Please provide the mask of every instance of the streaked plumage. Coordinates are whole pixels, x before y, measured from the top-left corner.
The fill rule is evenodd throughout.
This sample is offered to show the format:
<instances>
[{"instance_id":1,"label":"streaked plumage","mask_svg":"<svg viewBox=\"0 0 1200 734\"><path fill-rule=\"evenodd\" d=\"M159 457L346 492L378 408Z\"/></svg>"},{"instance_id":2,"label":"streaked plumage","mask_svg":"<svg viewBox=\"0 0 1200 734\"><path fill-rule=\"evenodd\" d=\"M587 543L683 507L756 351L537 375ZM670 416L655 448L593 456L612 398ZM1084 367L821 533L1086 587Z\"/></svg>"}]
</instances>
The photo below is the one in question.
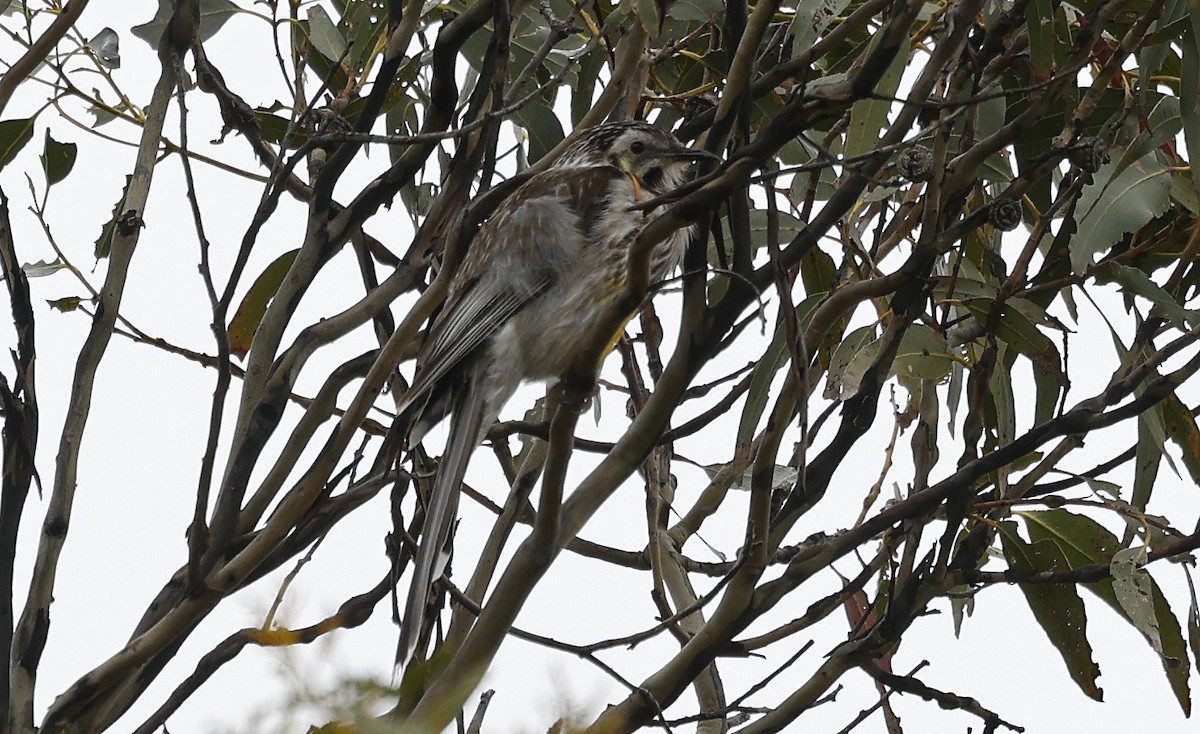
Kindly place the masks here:
<instances>
[{"instance_id":1,"label":"streaked plumage","mask_svg":"<svg viewBox=\"0 0 1200 734\"><path fill-rule=\"evenodd\" d=\"M405 664L412 658L425 623L425 610L432 583L441 573L438 560L456 515L458 494L470 454L482 438L483 432L523 381L558 378L571 364L579 339L587 337L599 304L624 292L628 250L640 229L658 213L633 210L631 205L676 189L693 175L695 163L710 154L685 148L669 134L643 122L624 122L593 127L561 155L551 167L529 179L497 208L473 241L419 355L414 383L402 402L396 430L406 431L410 447L447 414L451 416L450 433L430 498L401 629L398 663ZM651 281L661 279L679 262L689 233L680 230L657 246L651 257Z\"/></svg>"}]
</instances>

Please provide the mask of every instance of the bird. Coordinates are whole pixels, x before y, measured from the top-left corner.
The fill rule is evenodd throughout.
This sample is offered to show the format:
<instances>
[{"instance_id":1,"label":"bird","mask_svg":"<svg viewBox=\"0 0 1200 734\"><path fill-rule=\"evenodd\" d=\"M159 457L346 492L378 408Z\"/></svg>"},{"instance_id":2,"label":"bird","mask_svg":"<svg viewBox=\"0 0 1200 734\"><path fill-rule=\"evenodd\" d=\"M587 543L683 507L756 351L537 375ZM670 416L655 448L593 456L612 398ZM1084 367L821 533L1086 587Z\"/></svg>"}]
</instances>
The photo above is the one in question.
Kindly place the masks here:
<instances>
[{"instance_id":1,"label":"bird","mask_svg":"<svg viewBox=\"0 0 1200 734\"><path fill-rule=\"evenodd\" d=\"M550 166L537 173L503 200L475 235L419 350L413 382L398 404L393 431L404 434L404 447L411 450L432 427L449 416L449 433L428 500L400 629L396 663L402 669L412 660L430 620L425 619L429 596L446 563L444 549L457 513L458 496L469 458L506 402L523 382L558 379L569 367L607 301L621 296L626 286L628 253L640 230L663 209L636 206L673 191L694 178L702 161L719 156L683 145L673 135L645 121L610 122L585 130ZM692 228L678 230L657 245L650 256L650 283L662 280L681 260Z\"/></svg>"}]
</instances>

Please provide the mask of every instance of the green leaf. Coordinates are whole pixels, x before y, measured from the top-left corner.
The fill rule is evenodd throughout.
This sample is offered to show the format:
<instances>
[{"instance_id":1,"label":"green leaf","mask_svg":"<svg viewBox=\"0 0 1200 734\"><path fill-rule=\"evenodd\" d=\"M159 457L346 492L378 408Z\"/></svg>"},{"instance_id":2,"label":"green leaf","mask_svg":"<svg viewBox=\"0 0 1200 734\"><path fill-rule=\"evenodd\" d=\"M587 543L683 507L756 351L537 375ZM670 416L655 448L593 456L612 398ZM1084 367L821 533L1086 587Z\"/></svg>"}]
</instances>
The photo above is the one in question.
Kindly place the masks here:
<instances>
[{"instance_id":1,"label":"green leaf","mask_svg":"<svg viewBox=\"0 0 1200 734\"><path fill-rule=\"evenodd\" d=\"M1009 366L1004 356L1009 353L1006 348L1001 348L996 367L993 371L989 381L989 385L996 414L996 440L1001 445L1007 445L1016 439L1016 404Z\"/></svg>"},{"instance_id":2,"label":"green leaf","mask_svg":"<svg viewBox=\"0 0 1200 734\"><path fill-rule=\"evenodd\" d=\"M48 305L55 309L64 313L76 311L84 299L80 297L65 297L47 301Z\"/></svg>"},{"instance_id":3,"label":"green leaf","mask_svg":"<svg viewBox=\"0 0 1200 734\"><path fill-rule=\"evenodd\" d=\"M57 259L54 262L40 261L36 263L29 263L22 265L22 270L27 278L45 277L67 267L61 260Z\"/></svg>"},{"instance_id":4,"label":"green leaf","mask_svg":"<svg viewBox=\"0 0 1200 734\"><path fill-rule=\"evenodd\" d=\"M847 373L852 363L861 364L861 360L857 359L857 355L865 350L871 350L869 358L865 357L867 366L878 349L875 325L870 325L856 329L848 334L833 352L827 374L827 382L824 395L827 399L847 399L855 394L862 377L861 372Z\"/></svg>"},{"instance_id":5,"label":"green leaf","mask_svg":"<svg viewBox=\"0 0 1200 734\"><path fill-rule=\"evenodd\" d=\"M48 129L45 134L44 149L40 157L43 169L47 179L47 185L51 186L62 180L71 172L77 157L77 145L73 143L63 143L53 140Z\"/></svg>"},{"instance_id":6,"label":"green leaf","mask_svg":"<svg viewBox=\"0 0 1200 734\"><path fill-rule=\"evenodd\" d=\"M528 133L528 159L531 164L544 156L566 137L560 120L551 108L536 103L527 105L514 114L515 122Z\"/></svg>"},{"instance_id":7,"label":"green leaf","mask_svg":"<svg viewBox=\"0 0 1200 734\"><path fill-rule=\"evenodd\" d=\"M812 247L801 260L799 265L801 281L804 287L804 292L809 295L826 292L836 284L837 272L837 266L832 257L818 247Z\"/></svg>"},{"instance_id":8,"label":"green leaf","mask_svg":"<svg viewBox=\"0 0 1200 734\"><path fill-rule=\"evenodd\" d=\"M1185 309L1142 270L1113 262L1104 266L1105 274L1109 275L1121 285L1125 291L1142 297L1150 301L1158 312L1172 323L1176 328L1193 327L1200 322L1200 313Z\"/></svg>"},{"instance_id":9,"label":"green leaf","mask_svg":"<svg viewBox=\"0 0 1200 734\"><path fill-rule=\"evenodd\" d=\"M915 323L908 328L903 336L891 369L891 374L908 379L931 379L940 381L950 374L953 361L944 339L937 331L923 324Z\"/></svg>"},{"instance_id":10,"label":"green leaf","mask_svg":"<svg viewBox=\"0 0 1200 734\"><path fill-rule=\"evenodd\" d=\"M1140 511L1144 511L1152 494L1163 454L1162 446L1150 434L1146 417L1154 411L1146 411L1138 416L1138 438L1135 450L1134 478L1131 504Z\"/></svg>"},{"instance_id":11,"label":"green leaf","mask_svg":"<svg viewBox=\"0 0 1200 734\"><path fill-rule=\"evenodd\" d=\"M1172 393L1160 402L1166 437L1180 447L1183 462L1194 483L1200 483L1200 428L1191 412L1176 394Z\"/></svg>"},{"instance_id":12,"label":"green leaf","mask_svg":"<svg viewBox=\"0 0 1200 734\"><path fill-rule=\"evenodd\" d=\"M996 321L994 331L996 336L1007 344L1026 356L1035 357L1055 348L1053 342L1034 325L1032 321L1017 309L1014 304L1006 303L1001 306L1000 315ZM976 320L987 327L989 322L993 301L985 298L974 298L963 302Z\"/></svg>"},{"instance_id":13,"label":"green leaf","mask_svg":"<svg viewBox=\"0 0 1200 734\"><path fill-rule=\"evenodd\" d=\"M236 13L241 12L240 8L230 0L198 0L200 20L199 37L201 41L207 41ZM133 27L130 32L136 37L146 42L153 48L157 49L163 33L173 14L175 4L173 0L158 0L158 8L153 18L146 23Z\"/></svg>"},{"instance_id":14,"label":"green leaf","mask_svg":"<svg viewBox=\"0 0 1200 734\"><path fill-rule=\"evenodd\" d=\"M868 99L855 102L851 109L850 120L846 136L845 156L851 157L863 154L875 149L884 133L893 103L887 98L895 95L902 75L906 67L909 54L909 44L904 42L889 67L881 76L873 92L885 99ZM879 34L874 38L882 39L884 34ZM866 51L869 56L873 48Z\"/></svg>"},{"instance_id":15,"label":"green leaf","mask_svg":"<svg viewBox=\"0 0 1200 734\"><path fill-rule=\"evenodd\" d=\"M1067 379L1062 367L1062 358L1052 342L1050 348L1038 355L1031 358L1036 391L1034 415L1034 424L1039 425L1053 418L1063 389L1067 387Z\"/></svg>"},{"instance_id":16,"label":"green leaf","mask_svg":"<svg viewBox=\"0 0 1200 734\"><path fill-rule=\"evenodd\" d=\"M1106 251L1126 234L1138 230L1170 207L1170 177L1168 169L1150 155L1133 163L1115 175L1116 163L1105 164L1094 176L1094 184L1084 189L1077 206L1078 234L1069 247L1073 271L1081 275L1094 261L1095 256Z\"/></svg>"},{"instance_id":17,"label":"green leaf","mask_svg":"<svg viewBox=\"0 0 1200 734\"><path fill-rule=\"evenodd\" d=\"M1189 161L1200 161L1200 4L1189 2L1188 7L1192 27L1191 32L1181 34L1179 42L1182 49L1180 75L1180 108L1184 131L1184 137Z\"/></svg>"},{"instance_id":18,"label":"green leaf","mask_svg":"<svg viewBox=\"0 0 1200 734\"><path fill-rule=\"evenodd\" d=\"M1031 539L1041 542L1051 542L1057 545L1072 569L1095 564L1110 564L1122 548L1117 537L1091 518L1061 509L1050 510L1018 513L1025 521ZM1154 617L1157 622L1159 645L1147 637L1147 641L1159 652L1164 671L1180 705L1186 714L1190 709L1190 695L1189 688L1190 662L1180 626L1160 588L1151 577L1147 576ZM1145 631L1134 620L1121 601L1114 586L1114 578L1108 578L1097 582L1085 584L1086 588L1097 596L1145 635Z\"/></svg>"},{"instance_id":19,"label":"green leaf","mask_svg":"<svg viewBox=\"0 0 1200 734\"><path fill-rule=\"evenodd\" d=\"M1050 0L1032 0L1027 7L1028 29L1030 60L1033 70L1031 81L1034 85L1049 81L1055 63L1055 52L1058 45L1055 32L1054 15L1054 3Z\"/></svg>"},{"instance_id":20,"label":"green leaf","mask_svg":"<svg viewBox=\"0 0 1200 734\"><path fill-rule=\"evenodd\" d=\"M656 0L632 0L634 13L640 24L650 37L652 38L658 35L662 21L661 10Z\"/></svg>"},{"instance_id":21,"label":"green leaf","mask_svg":"<svg viewBox=\"0 0 1200 734\"><path fill-rule=\"evenodd\" d=\"M324 8L318 5L308 7L308 35L313 47L331 61L336 62L343 58L347 48L345 40Z\"/></svg>"},{"instance_id":22,"label":"green leaf","mask_svg":"<svg viewBox=\"0 0 1200 734\"><path fill-rule=\"evenodd\" d=\"M95 243L94 254L97 260L105 258L109 255L118 219L124 214L124 203L132 176L126 175L124 184L120 197L114 206L112 216L103 226L101 234Z\"/></svg>"},{"instance_id":23,"label":"green leaf","mask_svg":"<svg viewBox=\"0 0 1200 734\"><path fill-rule=\"evenodd\" d=\"M970 586L962 585L949 590L955 638L959 639L964 617L972 616L974 609L975 594L973 593L974 589Z\"/></svg>"},{"instance_id":24,"label":"green leaf","mask_svg":"<svg viewBox=\"0 0 1200 734\"><path fill-rule=\"evenodd\" d=\"M736 445L741 446L750 443L771 395L774 379L780 368L790 361L790 353L787 343L787 328L782 322L777 328L770 345L754 367L746 400L739 423ZM798 323L803 324L811 314L824 300L827 294L822 293L807 298L796 309Z\"/></svg>"},{"instance_id":25,"label":"green leaf","mask_svg":"<svg viewBox=\"0 0 1200 734\"><path fill-rule=\"evenodd\" d=\"M1188 580L1191 597L1188 620L1188 638L1192 652L1195 658L1200 662L1200 614L1194 589L1189 574Z\"/></svg>"},{"instance_id":26,"label":"green leaf","mask_svg":"<svg viewBox=\"0 0 1200 734\"><path fill-rule=\"evenodd\" d=\"M1147 122L1148 130L1139 133L1133 142L1126 148L1119 158L1112 151L1112 157L1117 159L1114 173L1119 173L1135 161L1148 155L1168 141L1173 140L1183 127L1178 98L1170 96L1164 96L1150 113Z\"/></svg>"},{"instance_id":27,"label":"green leaf","mask_svg":"<svg viewBox=\"0 0 1200 734\"><path fill-rule=\"evenodd\" d=\"M100 65L112 69L119 69L121 64L118 34L111 28L105 27L91 39L87 43L88 48L92 51Z\"/></svg>"},{"instance_id":28,"label":"green leaf","mask_svg":"<svg viewBox=\"0 0 1200 734\"><path fill-rule=\"evenodd\" d=\"M848 0L799 0L795 6L795 15L789 31L794 36L793 47L797 49L806 49L810 47L832 22L850 4Z\"/></svg>"},{"instance_id":29,"label":"green leaf","mask_svg":"<svg viewBox=\"0 0 1200 734\"><path fill-rule=\"evenodd\" d=\"M1126 548L1113 555L1110 565L1115 596L1131 622L1147 639L1155 650L1161 655L1163 650L1151 595L1151 580L1149 574L1140 566L1145 564L1147 557L1145 545L1134 548Z\"/></svg>"},{"instance_id":30,"label":"green leaf","mask_svg":"<svg viewBox=\"0 0 1200 734\"><path fill-rule=\"evenodd\" d=\"M1073 585L1064 583L1027 583L1018 584L1035 618L1064 661L1071 677L1085 695L1098 701L1103 701L1103 692L1097 684L1100 669L1093 659L1092 650L1086 636L1086 613L1082 602ZM1056 544L1047 540L1027 544L1018 534L1016 523L1012 521L1000 522L1000 536L1005 556L1014 571L1025 573L1068 570L1068 563Z\"/></svg>"},{"instance_id":31,"label":"green leaf","mask_svg":"<svg viewBox=\"0 0 1200 734\"><path fill-rule=\"evenodd\" d=\"M247 354L251 346L254 335L266 311L268 305L279 289L299 250L297 249L284 253L274 260L256 279L242 300L229 326L228 333L231 354L241 358Z\"/></svg>"},{"instance_id":32,"label":"green leaf","mask_svg":"<svg viewBox=\"0 0 1200 734\"><path fill-rule=\"evenodd\" d=\"M11 162L32 137L34 118L15 119L0 121L0 169Z\"/></svg>"}]
</instances>

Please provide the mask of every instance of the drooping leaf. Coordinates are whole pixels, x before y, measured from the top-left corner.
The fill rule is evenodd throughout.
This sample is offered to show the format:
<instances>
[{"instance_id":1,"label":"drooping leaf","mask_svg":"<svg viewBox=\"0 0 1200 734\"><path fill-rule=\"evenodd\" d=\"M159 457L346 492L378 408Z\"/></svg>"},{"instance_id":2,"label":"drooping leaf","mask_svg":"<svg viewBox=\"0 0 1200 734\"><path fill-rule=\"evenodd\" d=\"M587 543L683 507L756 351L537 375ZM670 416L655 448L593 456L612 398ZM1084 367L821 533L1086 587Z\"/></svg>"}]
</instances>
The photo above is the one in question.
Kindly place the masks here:
<instances>
[{"instance_id":1,"label":"drooping leaf","mask_svg":"<svg viewBox=\"0 0 1200 734\"><path fill-rule=\"evenodd\" d=\"M111 218L103 225L101 234L95 244L94 254L97 260L108 257L110 252L118 220L124 213L124 203L132 176L126 175L121 194L114 206Z\"/></svg>"},{"instance_id":2,"label":"drooping leaf","mask_svg":"<svg viewBox=\"0 0 1200 734\"><path fill-rule=\"evenodd\" d=\"M1135 450L1134 477L1131 504L1140 511L1144 511L1148 503L1152 493L1163 453L1162 448L1149 434L1149 429L1146 423L1146 415L1153 411L1148 411L1138 416L1138 438Z\"/></svg>"},{"instance_id":3,"label":"drooping leaf","mask_svg":"<svg viewBox=\"0 0 1200 734\"><path fill-rule=\"evenodd\" d=\"M795 15L788 31L793 35L794 47L798 49L806 49L810 47L832 22L849 4L849 0L799 0L795 6Z\"/></svg>"},{"instance_id":4,"label":"drooping leaf","mask_svg":"<svg viewBox=\"0 0 1200 734\"><path fill-rule=\"evenodd\" d=\"M65 297L47 301L48 305L57 310L64 313L76 311L84 299L80 297Z\"/></svg>"},{"instance_id":5,"label":"drooping leaf","mask_svg":"<svg viewBox=\"0 0 1200 734\"><path fill-rule=\"evenodd\" d=\"M940 381L949 375L953 362L944 338L932 328L923 324L912 324L903 336L890 372L902 379L928 379Z\"/></svg>"},{"instance_id":6,"label":"drooping leaf","mask_svg":"<svg viewBox=\"0 0 1200 734\"><path fill-rule=\"evenodd\" d=\"M1200 428L1191 412L1176 394L1170 394L1160 402L1166 437L1180 448L1184 465L1194 482L1200 483Z\"/></svg>"},{"instance_id":7,"label":"drooping leaf","mask_svg":"<svg viewBox=\"0 0 1200 734\"><path fill-rule=\"evenodd\" d=\"M1191 22L1191 32L1180 34L1179 42L1182 52L1181 57L1179 94L1185 144L1189 161L1200 161L1200 7L1195 3L1188 2L1188 9Z\"/></svg>"},{"instance_id":8,"label":"drooping leaf","mask_svg":"<svg viewBox=\"0 0 1200 734\"><path fill-rule=\"evenodd\" d=\"M1192 653L1196 660L1200 663L1200 608L1190 574L1186 576L1187 577L1190 595L1190 603L1188 619L1188 638Z\"/></svg>"},{"instance_id":9,"label":"drooping leaf","mask_svg":"<svg viewBox=\"0 0 1200 734\"><path fill-rule=\"evenodd\" d=\"M343 58L347 47L346 41L324 8L318 5L312 5L307 10L309 39L314 48L332 62L336 62Z\"/></svg>"},{"instance_id":10,"label":"drooping leaf","mask_svg":"<svg viewBox=\"0 0 1200 734\"><path fill-rule=\"evenodd\" d=\"M788 363L791 354L787 342L787 330L784 324L780 324L769 347L765 350L754 369L738 428L737 445L744 445L752 439L771 395L773 382L781 367ZM802 326L825 298L826 294L820 293L805 299L796 309L797 323Z\"/></svg>"},{"instance_id":11,"label":"drooping leaf","mask_svg":"<svg viewBox=\"0 0 1200 734\"><path fill-rule=\"evenodd\" d=\"M1103 701L1103 690L1096 684L1100 673L1098 665L1094 661L1091 647L1086 635L1086 613L1082 602L1073 585L1065 583L1030 583L1018 583L1035 618L1064 661L1071 677L1085 695L1098 701ZM1067 561L1056 544L1048 540L1028 544L1019 536L1015 522L1005 521L1000 524L1000 536L1005 556L1014 571L1029 573L1044 571L1063 571L1069 568Z\"/></svg>"},{"instance_id":12,"label":"drooping leaf","mask_svg":"<svg viewBox=\"0 0 1200 734\"><path fill-rule=\"evenodd\" d=\"M1147 118L1148 129L1139 133L1136 139L1125 149L1112 151L1112 156L1117 160L1114 170L1114 175L1119 174L1134 161L1145 157L1168 141L1173 139L1184 128L1179 106L1179 99L1173 96L1163 96Z\"/></svg>"},{"instance_id":13,"label":"drooping leaf","mask_svg":"<svg viewBox=\"0 0 1200 734\"><path fill-rule=\"evenodd\" d=\"M1000 356L990 378L990 391L996 414L996 440L1001 445L1006 445L1016 439L1016 404L1010 371L1003 357L1009 347L1002 347Z\"/></svg>"},{"instance_id":14,"label":"drooping leaf","mask_svg":"<svg viewBox=\"0 0 1200 734\"><path fill-rule=\"evenodd\" d=\"M230 0L198 0L200 20L198 33L201 41L206 41L213 37L228 20L236 13L241 12L240 8ZM171 0L158 0L158 8L154 16L150 21L132 28L131 33L136 37L146 42L153 48L157 49L161 37L174 12L175 3Z\"/></svg>"},{"instance_id":15,"label":"drooping leaf","mask_svg":"<svg viewBox=\"0 0 1200 734\"><path fill-rule=\"evenodd\" d=\"M1150 156L1146 156L1116 174L1116 163L1105 164L1094 176L1094 183L1083 190L1077 205L1078 234L1069 246L1072 268L1075 273L1083 273L1094 261L1096 255L1104 253L1127 233L1136 231L1167 210L1170 205L1170 177L1168 168Z\"/></svg>"},{"instance_id":16,"label":"drooping leaf","mask_svg":"<svg viewBox=\"0 0 1200 734\"><path fill-rule=\"evenodd\" d=\"M32 137L34 118L23 118L0 121L0 169L11 162Z\"/></svg>"},{"instance_id":17,"label":"drooping leaf","mask_svg":"<svg viewBox=\"0 0 1200 734\"><path fill-rule=\"evenodd\" d=\"M1105 274L1110 276L1118 282L1126 292L1140 296L1150 301L1157 312L1178 328L1191 327L1200 322L1200 313L1185 309L1142 270L1113 262L1105 265Z\"/></svg>"},{"instance_id":18,"label":"drooping leaf","mask_svg":"<svg viewBox=\"0 0 1200 734\"><path fill-rule=\"evenodd\" d=\"M22 266L22 272L29 278L45 277L67 267L61 260L57 259L53 262L41 261L34 263L27 263Z\"/></svg>"},{"instance_id":19,"label":"drooping leaf","mask_svg":"<svg viewBox=\"0 0 1200 734\"><path fill-rule=\"evenodd\" d=\"M554 111L548 107L537 104L528 104L515 114L515 121L528 133L528 159L530 163L536 162L545 155L564 139L565 135L560 121Z\"/></svg>"},{"instance_id":20,"label":"drooping leaf","mask_svg":"<svg viewBox=\"0 0 1200 734\"><path fill-rule=\"evenodd\" d=\"M1109 564L1121 550L1120 540L1108 530L1091 518L1061 509L1044 511L1022 512L1031 539L1042 542L1051 542L1057 545L1072 569L1095 564ZM1190 662L1180 626L1159 586L1147 575L1150 596L1158 631L1158 645L1147 637L1148 641L1160 655L1164 671L1182 709L1189 713L1191 704L1189 685ZM1132 618L1118 597L1112 577L1083 585L1145 635L1144 631Z\"/></svg>"},{"instance_id":21,"label":"drooping leaf","mask_svg":"<svg viewBox=\"0 0 1200 734\"><path fill-rule=\"evenodd\" d=\"M895 57L876 85L874 91L880 98L861 100L854 103L851 109L849 126L847 130L845 152L849 158L875 149L886 129L889 113L893 104L886 98L895 94L908 60L909 44L903 43ZM882 42L884 35L880 34L874 37Z\"/></svg>"},{"instance_id":22,"label":"drooping leaf","mask_svg":"<svg viewBox=\"0 0 1200 734\"><path fill-rule=\"evenodd\" d=\"M1062 391L1068 384L1062 365L1062 359L1056 346L1052 342L1050 348L1031 359L1034 367L1033 374L1036 392L1034 414L1034 425L1046 422L1054 416Z\"/></svg>"},{"instance_id":23,"label":"drooping leaf","mask_svg":"<svg viewBox=\"0 0 1200 734\"><path fill-rule=\"evenodd\" d=\"M1150 575L1140 566L1146 562L1146 546L1122 549L1113 555L1110 565L1115 595L1127 617L1142 633L1160 656L1163 651L1151 594Z\"/></svg>"},{"instance_id":24,"label":"drooping leaf","mask_svg":"<svg viewBox=\"0 0 1200 734\"><path fill-rule=\"evenodd\" d=\"M1055 64L1055 57L1058 44L1055 31L1054 14L1055 4L1049 0L1032 0L1027 9L1030 60L1033 71L1032 82L1036 84L1043 83L1049 80Z\"/></svg>"},{"instance_id":25,"label":"drooping leaf","mask_svg":"<svg viewBox=\"0 0 1200 734\"><path fill-rule=\"evenodd\" d=\"M88 47L95 55L98 62L106 68L115 69L120 68L121 63L118 34L112 28L106 27L88 41Z\"/></svg>"},{"instance_id":26,"label":"drooping leaf","mask_svg":"<svg viewBox=\"0 0 1200 734\"><path fill-rule=\"evenodd\" d=\"M240 358L247 354L251 346L254 335L266 311L268 304L280 287L299 250L292 250L277 257L256 279L244 297L229 325L228 333L231 354Z\"/></svg>"},{"instance_id":27,"label":"drooping leaf","mask_svg":"<svg viewBox=\"0 0 1200 734\"><path fill-rule=\"evenodd\" d=\"M48 129L45 134L44 149L40 157L43 170L46 176L48 187L62 180L71 172L77 157L77 145L73 143L62 143L53 139Z\"/></svg>"},{"instance_id":28,"label":"drooping leaf","mask_svg":"<svg viewBox=\"0 0 1200 734\"><path fill-rule=\"evenodd\" d=\"M962 625L966 617L973 616L975 596L972 587L964 585L952 588L948 592L950 601L955 635L956 639L960 637Z\"/></svg>"},{"instance_id":29,"label":"drooping leaf","mask_svg":"<svg viewBox=\"0 0 1200 734\"><path fill-rule=\"evenodd\" d=\"M1024 355L1034 357L1054 348L1053 342L1044 334L1022 313L1013 304L1004 303L994 325L994 330L997 337ZM968 299L964 304L975 318L984 326L988 326L993 302L989 299Z\"/></svg>"},{"instance_id":30,"label":"drooping leaf","mask_svg":"<svg viewBox=\"0 0 1200 734\"><path fill-rule=\"evenodd\" d=\"M824 394L827 399L848 399L857 391L862 375L858 370L850 371L851 364L865 368L874 357L878 350L875 325L857 328L845 337L840 345L834 350L827 373L827 382ZM868 355L858 358L859 353L865 350L870 350Z\"/></svg>"}]
</instances>

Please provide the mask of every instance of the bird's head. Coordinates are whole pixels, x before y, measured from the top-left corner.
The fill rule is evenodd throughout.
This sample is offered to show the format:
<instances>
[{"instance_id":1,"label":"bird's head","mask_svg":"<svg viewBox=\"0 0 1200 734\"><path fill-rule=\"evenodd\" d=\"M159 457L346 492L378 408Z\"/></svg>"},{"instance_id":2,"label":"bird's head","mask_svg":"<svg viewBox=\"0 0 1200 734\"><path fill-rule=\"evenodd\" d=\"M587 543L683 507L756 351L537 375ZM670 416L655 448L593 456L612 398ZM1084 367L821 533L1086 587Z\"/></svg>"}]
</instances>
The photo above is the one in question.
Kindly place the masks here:
<instances>
[{"instance_id":1,"label":"bird's head","mask_svg":"<svg viewBox=\"0 0 1200 734\"><path fill-rule=\"evenodd\" d=\"M651 196L657 196L673 190L695 177L697 164L704 159L718 160L717 156L705 151L686 147L670 134L645 122L631 121L605 124L587 130L582 137L566 150L556 163L555 167L570 166L606 165L616 167L630 177L637 199L644 192Z\"/></svg>"}]
</instances>

